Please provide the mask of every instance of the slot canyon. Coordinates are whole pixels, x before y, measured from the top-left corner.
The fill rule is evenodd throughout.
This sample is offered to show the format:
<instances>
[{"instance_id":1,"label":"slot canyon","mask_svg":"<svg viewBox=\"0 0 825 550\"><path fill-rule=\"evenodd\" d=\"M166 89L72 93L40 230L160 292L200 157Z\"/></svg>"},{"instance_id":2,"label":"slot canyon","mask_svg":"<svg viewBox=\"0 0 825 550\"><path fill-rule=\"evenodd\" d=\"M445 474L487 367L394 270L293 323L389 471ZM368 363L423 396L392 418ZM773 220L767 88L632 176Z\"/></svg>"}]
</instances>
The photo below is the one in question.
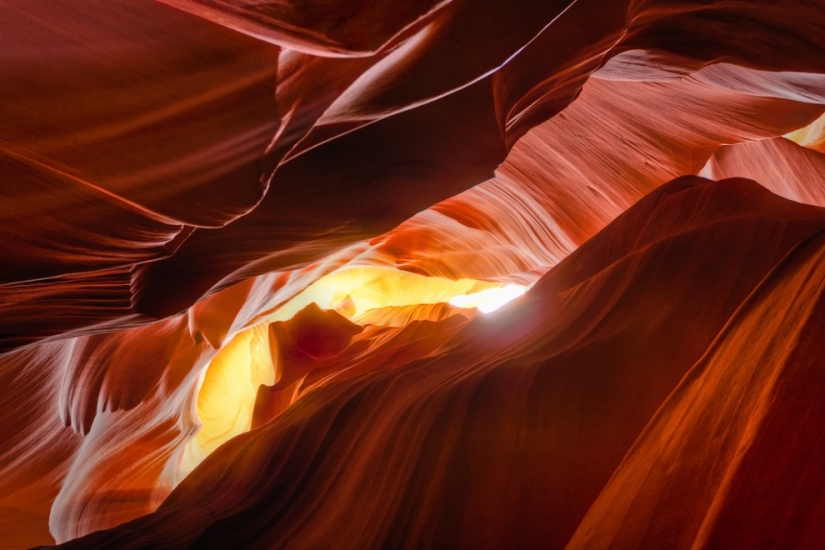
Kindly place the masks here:
<instances>
[{"instance_id":1,"label":"slot canyon","mask_svg":"<svg viewBox=\"0 0 825 550\"><path fill-rule=\"evenodd\" d=\"M0 0L0 549L57 548L74 549L516 549L825 548L825 0Z\"/></svg>"}]
</instances>

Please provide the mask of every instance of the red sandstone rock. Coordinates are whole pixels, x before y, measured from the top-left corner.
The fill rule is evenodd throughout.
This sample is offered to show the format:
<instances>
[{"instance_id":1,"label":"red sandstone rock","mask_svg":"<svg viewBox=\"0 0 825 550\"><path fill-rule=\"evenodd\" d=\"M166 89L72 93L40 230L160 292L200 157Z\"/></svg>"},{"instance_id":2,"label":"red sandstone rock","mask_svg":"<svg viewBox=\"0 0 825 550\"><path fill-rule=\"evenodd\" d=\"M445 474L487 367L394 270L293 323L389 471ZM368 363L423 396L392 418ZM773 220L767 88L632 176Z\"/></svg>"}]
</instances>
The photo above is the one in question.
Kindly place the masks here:
<instances>
[{"instance_id":1,"label":"red sandstone rock","mask_svg":"<svg viewBox=\"0 0 825 550\"><path fill-rule=\"evenodd\" d=\"M819 412L821 238L824 192L821 117L825 103L825 7L821 2L513 1L320 2L199 0L33 1L0 3L0 472L0 547L18 548L75 540L76 547L207 546L421 546L516 547L823 546ZM517 305L487 317L434 300L358 311L353 302L288 309L318 281L341 270L363 266L447 278L536 285ZM250 432L227 440L175 489L199 425L199 396L207 374L232 348L249 361L250 403L237 402L226 379L227 414L248 415ZM721 180L675 179L690 173Z\"/></svg>"}]
</instances>

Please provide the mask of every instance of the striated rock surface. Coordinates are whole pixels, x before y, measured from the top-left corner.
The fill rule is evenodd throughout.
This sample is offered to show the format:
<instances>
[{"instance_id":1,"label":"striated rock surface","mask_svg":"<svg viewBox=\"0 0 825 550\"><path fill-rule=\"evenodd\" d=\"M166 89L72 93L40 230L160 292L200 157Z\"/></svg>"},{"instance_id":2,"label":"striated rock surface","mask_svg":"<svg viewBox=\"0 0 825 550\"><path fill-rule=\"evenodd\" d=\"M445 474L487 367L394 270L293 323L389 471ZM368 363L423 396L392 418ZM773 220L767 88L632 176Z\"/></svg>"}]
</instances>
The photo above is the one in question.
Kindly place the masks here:
<instances>
[{"instance_id":1,"label":"striated rock surface","mask_svg":"<svg viewBox=\"0 0 825 550\"><path fill-rule=\"evenodd\" d=\"M429 356L399 366L383 361L353 376L331 373L283 413L223 445L173 491L156 512L115 529L90 535L65 546L73 548L134 547L416 547L449 544L483 548L587 546L589 533L597 546L686 545L702 540L693 519L709 518L720 485L737 484L745 501L772 486L755 488L746 480L797 475L805 463L816 476L816 461L808 456L808 441L782 447L782 461L757 461L744 471L737 445L749 445L762 420L778 427L764 435L780 436L799 414L815 423L815 401L799 401L792 388L816 380L816 297L821 293L824 210L780 199L749 180L710 181L683 177L655 191L549 272L526 296L499 313L474 320ZM787 515L809 529L788 537L820 544L815 525L821 507L816 499L799 501L798 491L784 490L754 512L800 509ZM324 326L313 334L336 333L334 349L298 343L302 357L338 355L354 332L318 311L305 314L292 333L310 322ZM781 524L765 521L750 525L747 533L714 526L732 547L771 535ZM669 495L677 489L686 496L673 501L673 514L661 516L657 497L635 503L631 495L643 489ZM783 314L768 313L788 296L801 304ZM748 348L727 352L729 338ZM426 331L434 338L445 328L436 323ZM615 513L625 502L634 520ZM288 362L307 361L286 350ZM384 346L377 342L370 353L380 354ZM731 511L734 526L744 519Z\"/></svg>"},{"instance_id":2,"label":"striated rock surface","mask_svg":"<svg viewBox=\"0 0 825 550\"><path fill-rule=\"evenodd\" d=\"M514 0L315 1L273 0L9 0L0 7L0 549L64 543L79 547L686 547L822 547L817 397L821 394L819 351L825 88L825 5L822 1ZM526 291L506 310L491 311Z\"/></svg>"}]
</instances>

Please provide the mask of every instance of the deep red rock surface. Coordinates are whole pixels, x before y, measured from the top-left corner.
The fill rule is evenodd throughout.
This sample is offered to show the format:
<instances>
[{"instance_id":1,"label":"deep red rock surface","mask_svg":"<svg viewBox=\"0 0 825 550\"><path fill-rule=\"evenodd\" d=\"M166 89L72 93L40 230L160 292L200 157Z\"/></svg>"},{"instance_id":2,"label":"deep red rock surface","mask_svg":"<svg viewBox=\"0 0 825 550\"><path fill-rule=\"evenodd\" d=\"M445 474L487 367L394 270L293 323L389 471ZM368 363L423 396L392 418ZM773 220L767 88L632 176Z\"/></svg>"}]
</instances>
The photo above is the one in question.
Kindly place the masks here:
<instances>
[{"instance_id":1,"label":"deep red rock surface","mask_svg":"<svg viewBox=\"0 0 825 550\"><path fill-rule=\"evenodd\" d=\"M823 484L822 262L825 195L825 4L820 1L511 0L320 1L174 0L13 0L0 3L0 488L0 549L62 544L75 548L206 547L368 548L379 547L556 548L825 547ZM500 311L484 314L452 298L479 296L507 284L530 291Z\"/></svg>"}]
</instances>

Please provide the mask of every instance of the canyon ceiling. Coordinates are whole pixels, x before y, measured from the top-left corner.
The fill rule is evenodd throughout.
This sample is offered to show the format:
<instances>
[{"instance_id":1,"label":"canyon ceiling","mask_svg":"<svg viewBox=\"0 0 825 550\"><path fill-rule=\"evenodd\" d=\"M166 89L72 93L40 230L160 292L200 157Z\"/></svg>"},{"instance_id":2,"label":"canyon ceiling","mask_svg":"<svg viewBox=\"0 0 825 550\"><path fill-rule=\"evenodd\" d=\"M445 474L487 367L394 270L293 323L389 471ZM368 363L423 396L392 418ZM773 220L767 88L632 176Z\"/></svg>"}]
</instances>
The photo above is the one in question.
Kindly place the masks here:
<instances>
[{"instance_id":1,"label":"canyon ceiling","mask_svg":"<svg viewBox=\"0 0 825 550\"><path fill-rule=\"evenodd\" d=\"M66 548L823 548L825 540L825 0L0 0L0 550L56 545Z\"/></svg>"}]
</instances>

